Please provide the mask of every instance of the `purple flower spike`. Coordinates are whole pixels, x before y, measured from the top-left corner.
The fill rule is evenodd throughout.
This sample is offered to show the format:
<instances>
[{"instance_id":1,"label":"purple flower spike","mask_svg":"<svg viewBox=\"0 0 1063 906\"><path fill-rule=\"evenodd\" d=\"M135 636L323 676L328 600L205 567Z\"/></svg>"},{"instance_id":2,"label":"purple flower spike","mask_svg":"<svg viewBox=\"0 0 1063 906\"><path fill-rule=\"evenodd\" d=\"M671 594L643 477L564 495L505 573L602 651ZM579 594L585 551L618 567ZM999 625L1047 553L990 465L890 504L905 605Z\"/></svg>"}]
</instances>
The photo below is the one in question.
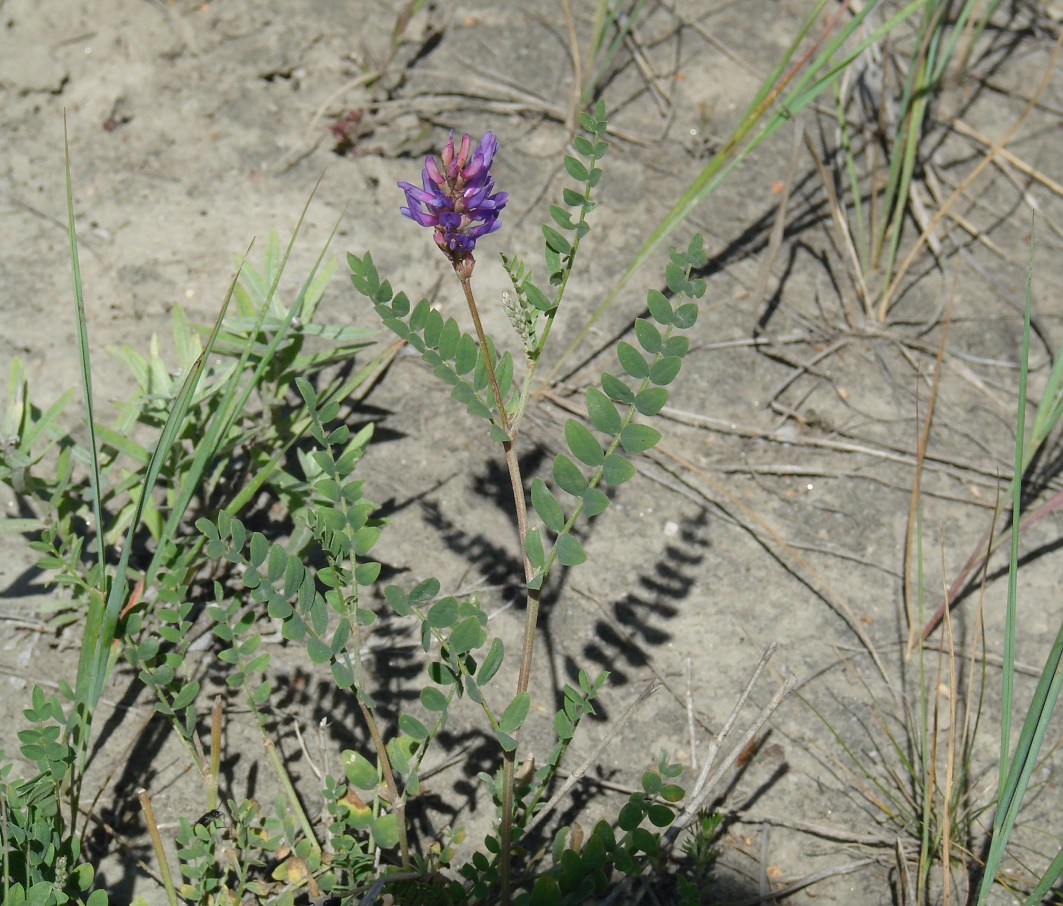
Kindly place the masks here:
<instances>
[{"instance_id":1,"label":"purple flower spike","mask_svg":"<svg viewBox=\"0 0 1063 906\"><path fill-rule=\"evenodd\" d=\"M450 259L460 274L469 275L474 261L472 254L477 239L500 228L499 213L509 200L506 192L495 192L490 167L498 146L494 134L488 130L470 158L471 138L466 133L456 149L452 131L438 162L431 156L426 158L422 176L422 188L405 181L397 183L406 195L406 205L400 208L400 213L422 226L434 227L434 241Z\"/></svg>"}]
</instances>

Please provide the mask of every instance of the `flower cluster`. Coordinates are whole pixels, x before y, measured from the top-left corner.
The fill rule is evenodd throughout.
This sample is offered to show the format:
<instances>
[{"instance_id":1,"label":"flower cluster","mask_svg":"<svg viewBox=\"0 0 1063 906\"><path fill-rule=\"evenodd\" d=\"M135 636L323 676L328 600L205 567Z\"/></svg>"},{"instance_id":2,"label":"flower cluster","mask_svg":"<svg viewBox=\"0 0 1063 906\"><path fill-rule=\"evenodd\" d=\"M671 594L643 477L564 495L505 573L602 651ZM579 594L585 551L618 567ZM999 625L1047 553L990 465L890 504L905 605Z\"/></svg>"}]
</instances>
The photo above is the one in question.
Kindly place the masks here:
<instances>
[{"instance_id":1,"label":"flower cluster","mask_svg":"<svg viewBox=\"0 0 1063 906\"><path fill-rule=\"evenodd\" d=\"M473 249L477 239L499 228L498 214L508 201L508 193L495 192L490 167L497 148L497 141L493 133L488 131L470 157L470 135L463 135L460 145L456 150L452 132L438 164L432 155L426 158L422 176L423 188L403 181L397 184L405 192L407 204L399 209L401 214L423 226L434 228L434 241L458 269L471 270Z\"/></svg>"}]
</instances>

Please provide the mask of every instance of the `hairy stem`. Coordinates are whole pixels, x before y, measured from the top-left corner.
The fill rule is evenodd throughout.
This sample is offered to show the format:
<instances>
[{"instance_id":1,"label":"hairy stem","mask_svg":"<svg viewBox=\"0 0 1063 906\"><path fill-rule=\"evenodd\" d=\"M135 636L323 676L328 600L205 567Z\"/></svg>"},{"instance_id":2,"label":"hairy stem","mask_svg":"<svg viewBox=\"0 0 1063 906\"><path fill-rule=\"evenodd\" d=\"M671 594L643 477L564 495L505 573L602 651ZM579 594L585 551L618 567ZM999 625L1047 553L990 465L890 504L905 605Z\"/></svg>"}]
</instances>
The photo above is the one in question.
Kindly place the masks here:
<instances>
[{"instance_id":1,"label":"hairy stem","mask_svg":"<svg viewBox=\"0 0 1063 906\"><path fill-rule=\"evenodd\" d=\"M471 276L459 272L459 279L467 301L482 352L486 369L498 411L500 424L503 430L508 434L510 430L509 420L502 395L490 356L486 338L471 285Z\"/></svg>"},{"instance_id":2,"label":"hairy stem","mask_svg":"<svg viewBox=\"0 0 1063 906\"><path fill-rule=\"evenodd\" d=\"M499 415L499 424L508 437L503 443L504 454L511 485L517 519L519 540L526 582L530 583L534 576L534 570L525 550L525 545L528 528L526 498L519 464L514 445L516 429L511 427L472 289L470 275L459 273L459 277L469 308L482 352L484 363ZM511 900L511 858L516 750L504 752L501 829L501 902L508 905ZM540 590L529 588L517 694L528 690L540 595ZM527 394L522 392L521 401L522 407L527 401Z\"/></svg>"}]
</instances>

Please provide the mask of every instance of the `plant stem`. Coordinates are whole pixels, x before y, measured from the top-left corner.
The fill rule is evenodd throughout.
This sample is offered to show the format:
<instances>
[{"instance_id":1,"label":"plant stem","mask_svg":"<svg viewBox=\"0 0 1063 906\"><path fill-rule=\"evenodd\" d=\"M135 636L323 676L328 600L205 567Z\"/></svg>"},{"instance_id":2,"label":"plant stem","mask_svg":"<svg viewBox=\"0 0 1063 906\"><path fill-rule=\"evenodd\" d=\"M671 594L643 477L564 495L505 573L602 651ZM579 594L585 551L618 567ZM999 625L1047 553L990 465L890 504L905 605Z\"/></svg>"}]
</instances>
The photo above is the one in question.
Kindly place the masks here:
<instances>
[{"instance_id":1,"label":"plant stem","mask_svg":"<svg viewBox=\"0 0 1063 906\"><path fill-rule=\"evenodd\" d=\"M530 582L535 573L524 549L527 527L527 509L520 467L514 450L515 430L511 428L509 418L491 359L491 354L479 315L469 276L458 276L463 288L481 348L486 371L499 415L499 425L508 436L508 440L502 442L513 495L517 519L519 536L526 580Z\"/></svg>"},{"instance_id":2,"label":"plant stem","mask_svg":"<svg viewBox=\"0 0 1063 906\"><path fill-rule=\"evenodd\" d=\"M525 550L525 544L528 529L526 500L519 462L514 449L516 426L511 427L485 335L472 289L470 275L459 272L458 276L464 292L474 324L489 381L499 414L499 424L508 437L503 443L504 456L509 474L517 519L519 539L526 583L530 583L534 577L534 570ZM501 902L506 906L511 902L511 859L516 749L504 753L502 796L501 835ZM527 592L526 616L517 689L517 694L527 691L530 680L531 665L541 590L529 588ZM530 381L525 381L525 391L521 395L521 407L526 404Z\"/></svg>"},{"instance_id":3,"label":"plant stem","mask_svg":"<svg viewBox=\"0 0 1063 906\"><path fill-rule=\"evenodd\" d=\"M356 697L364 719L369 730L380 762L385 783L392 799L391 803L396 813L402 866L404 870L409 870L410 866L409 848L405 817L405 799L399 792L382 737L380 733L373 713L360 696Z\"/></svg>"}]
</instances>

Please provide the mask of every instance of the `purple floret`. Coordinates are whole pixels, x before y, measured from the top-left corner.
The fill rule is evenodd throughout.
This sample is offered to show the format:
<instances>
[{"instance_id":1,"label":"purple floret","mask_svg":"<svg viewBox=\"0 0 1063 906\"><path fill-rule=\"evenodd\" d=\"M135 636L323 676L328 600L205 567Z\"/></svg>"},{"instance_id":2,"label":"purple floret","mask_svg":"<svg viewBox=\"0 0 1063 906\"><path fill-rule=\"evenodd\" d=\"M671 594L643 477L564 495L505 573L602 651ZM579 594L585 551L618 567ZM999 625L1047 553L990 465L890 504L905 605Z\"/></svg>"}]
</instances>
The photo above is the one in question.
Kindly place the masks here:
<instances>
[{"instance_id":1,"label":"purple floret","mask_svg":"<svg viewBox=\"0 0 1063 906\"><path fill-rule=\"evenodd\" d=\"M469 134L463 135L459 148L455 149L452 131L438 163L432 156L426 158L422 176L422 188L404 181L397 184L406 195L406 205L400 208L400 213L422 226L434 228L435 243L456 263L470 257L477 239L500 228L499 213L509 200L506 192L495 192L490 167L497 150L497 140L492 132L486 132L474 154L469 155L471 140Z\"/></svg>"}]
</instances>

